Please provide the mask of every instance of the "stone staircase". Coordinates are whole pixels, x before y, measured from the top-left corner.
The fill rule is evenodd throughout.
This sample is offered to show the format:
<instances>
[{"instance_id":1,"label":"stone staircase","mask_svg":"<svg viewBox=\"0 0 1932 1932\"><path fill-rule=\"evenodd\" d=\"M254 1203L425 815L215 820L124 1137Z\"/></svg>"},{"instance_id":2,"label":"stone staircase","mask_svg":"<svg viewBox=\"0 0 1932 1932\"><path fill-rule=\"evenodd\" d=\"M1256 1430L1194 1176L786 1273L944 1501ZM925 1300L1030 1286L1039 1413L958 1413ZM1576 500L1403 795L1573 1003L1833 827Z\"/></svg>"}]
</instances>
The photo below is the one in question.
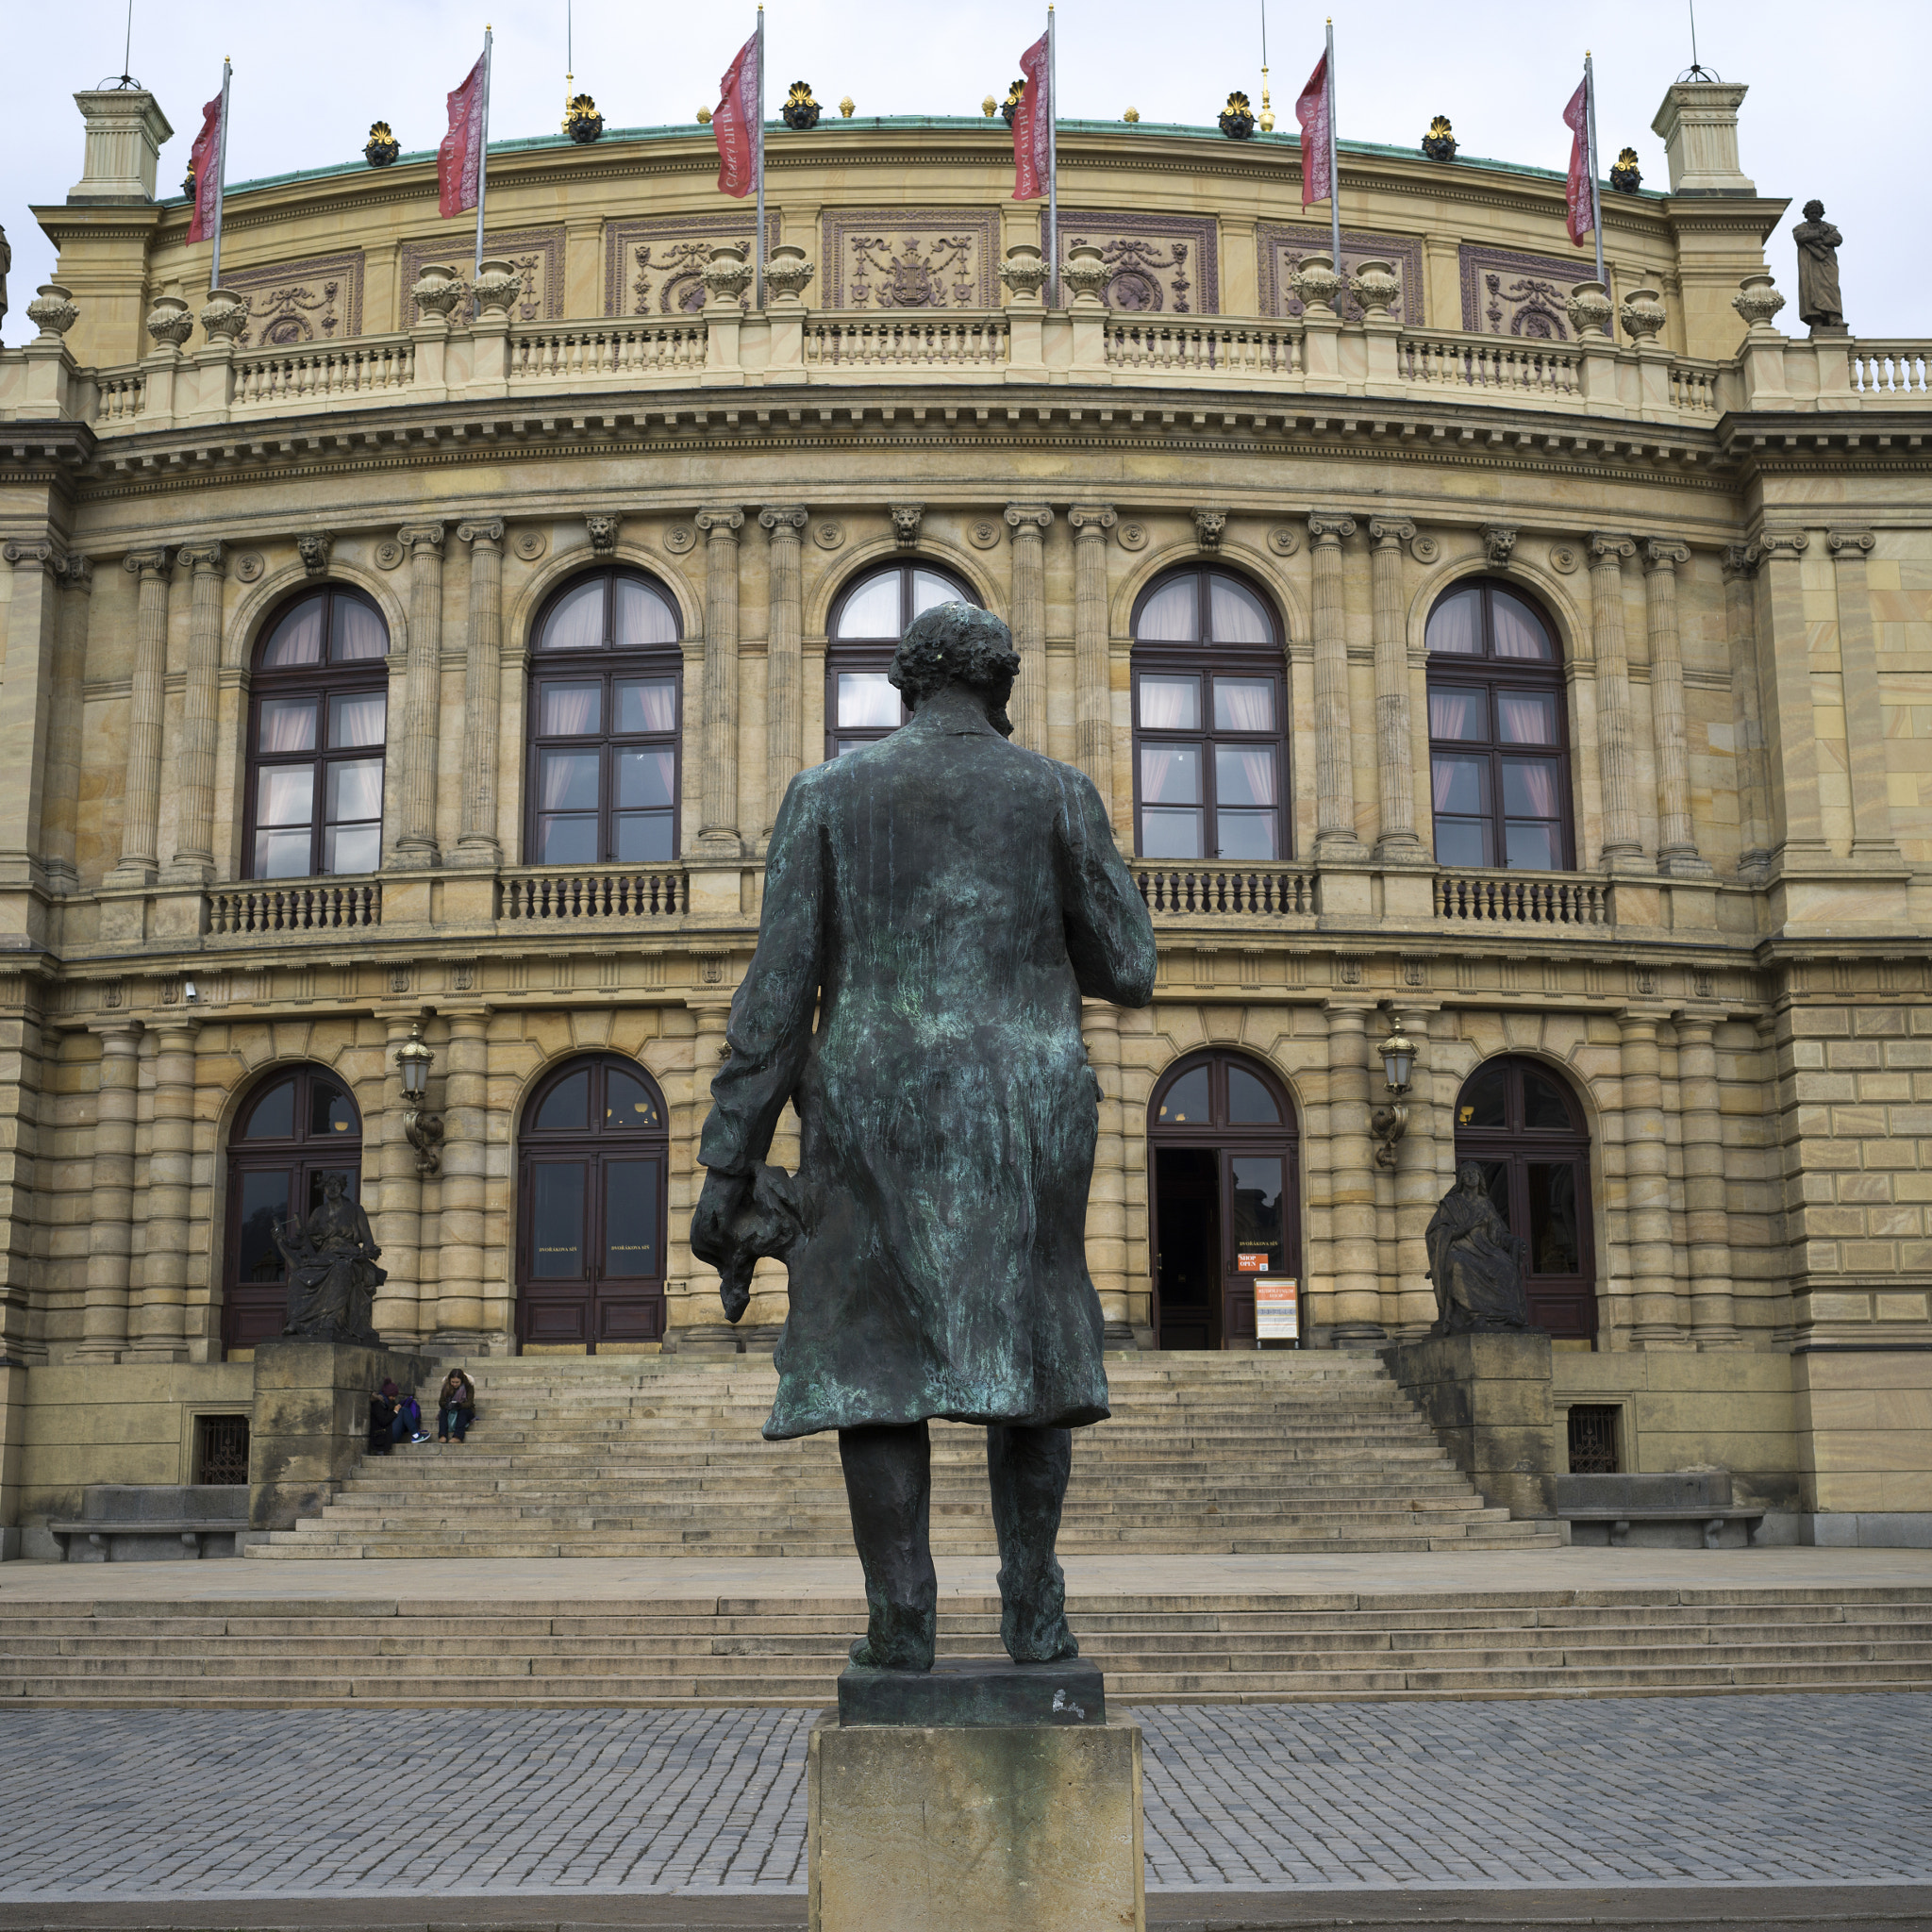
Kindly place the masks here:
<instances>
[{"instance_id":1,"label":"stone staircase","mask_svg":"<svg viewBox=\"0 0 1932 1932\"><path fill-rule=\"evenodd\" d=\"M742 1358L534 1357L466 1360L477 1391L477 1421L466 1444L403 1445L387 1457L366 1457L321 1514L250 1548L251 1559L849 1557L849 1520L834 1436L774 1444L759 1436L776 1381L770 1365ZM1419 1413L1374 1357L1287 1353L1110 1357L1113 1420L1075 1434L1073 1475L1059 1543L1065 1553L1343 1553L1557 1546L1555 1523L1510 1522L1507 1509L1490 1507L1452 1463ZM940 1552L988 1554L992 1546L981 1429L934 1425L933 1546Z\"/></svg>"}]
</instances>

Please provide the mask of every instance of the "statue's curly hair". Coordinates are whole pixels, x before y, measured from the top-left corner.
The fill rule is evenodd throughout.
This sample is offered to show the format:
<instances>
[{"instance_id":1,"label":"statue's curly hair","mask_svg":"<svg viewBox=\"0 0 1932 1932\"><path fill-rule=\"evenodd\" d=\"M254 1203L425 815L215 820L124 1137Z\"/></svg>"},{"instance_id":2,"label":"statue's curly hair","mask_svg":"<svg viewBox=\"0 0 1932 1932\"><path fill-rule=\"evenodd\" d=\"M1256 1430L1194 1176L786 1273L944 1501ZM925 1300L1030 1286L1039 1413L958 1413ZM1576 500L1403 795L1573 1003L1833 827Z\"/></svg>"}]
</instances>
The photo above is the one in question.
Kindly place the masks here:
<instances>
[{"instance_id":1,"label":"statue's curly hair","mask_svg":"<svg viewBox=\"0 0 1932 1932\"><path fill-rule=\"evenodd\" d=\"M888 675L911 708L956 682L974 688L1004 708L1021 665L1008 625L990 611L955 600L930 608L912 621L896 650Z\"/></svg>"}]
</instances>

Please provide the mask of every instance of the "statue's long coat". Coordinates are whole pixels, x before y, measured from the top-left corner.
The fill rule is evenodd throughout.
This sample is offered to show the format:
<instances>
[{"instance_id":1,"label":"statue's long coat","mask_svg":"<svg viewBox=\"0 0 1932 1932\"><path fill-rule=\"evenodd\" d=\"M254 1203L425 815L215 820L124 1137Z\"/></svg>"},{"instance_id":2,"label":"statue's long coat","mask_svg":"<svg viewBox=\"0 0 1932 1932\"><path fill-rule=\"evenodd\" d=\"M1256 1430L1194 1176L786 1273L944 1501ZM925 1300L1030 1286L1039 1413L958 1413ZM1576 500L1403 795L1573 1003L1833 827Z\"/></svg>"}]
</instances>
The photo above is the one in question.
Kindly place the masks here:
<instances>
[{"instance_id":1,"label":"statue's long coat","mask_svg":"<svg viewBox=\"0 0 1932 1932\"><path fill-rule=\"evenodd\" d=\"M796 1189L804 1232L788 1256L791 1311L776 1357L781 1378L767 1437L941 1418L1066 1427L1108 1415L1100 1305L1085 1264L1084 1224L1096 1136L1098 1086L1082 1045L1081 994L1140 1008L1151 999L1157 961L1152 927L1091 782L1074 769L1022 749L955 706L943 719L919 714L887 740L804 773L791 784L771 837L759 946L731 1010L728 1062L715 1079L699 1158L708 1169L746 1174L765 1154L786 1101L795 1102L803 1132Z\"/></svg>"}]
</instances>

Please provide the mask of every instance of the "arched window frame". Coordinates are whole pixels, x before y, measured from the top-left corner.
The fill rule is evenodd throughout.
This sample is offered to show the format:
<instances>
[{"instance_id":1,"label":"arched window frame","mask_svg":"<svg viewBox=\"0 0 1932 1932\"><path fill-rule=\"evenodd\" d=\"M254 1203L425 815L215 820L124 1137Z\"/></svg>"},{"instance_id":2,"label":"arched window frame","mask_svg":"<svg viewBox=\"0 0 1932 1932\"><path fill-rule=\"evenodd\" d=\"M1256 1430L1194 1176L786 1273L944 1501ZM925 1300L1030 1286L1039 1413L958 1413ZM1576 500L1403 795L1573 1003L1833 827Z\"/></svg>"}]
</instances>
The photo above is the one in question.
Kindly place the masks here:
<instances>
[{"instance_id":1,"label":"arched window frame","mask_svg":"<svg viewBox=\"0 0 1932 1932\"><path fill-rule=\"evenodd\" d=\"M1480 576L1459 580L1444 590L1429 611L1426 675L1430 756L1430 797L1435 858L1440 865L1474 869L1574 870L1576 862L1565 671L1559 632L1542 605L1515 582ZM1496 656L1496 599L1511 599L1532 617L1550 648L1545 659ZM1433 645L1438 619L1451 601L1473 591L1478 598L1478 652L1444 653ZM1550 724L1546 741L1510 738L1503 700L1512 696L1532 701ZM1550 774L1555 797L1538 800L1529 774L1539 768ZM1481 711L1482 737L1441 735L1449 724L1466 730L1473 722L1472 707ZM1446 805L1472 803L1466 792L1472 783L1480 783L1482 809L1451 813ZM1469 704L1452 706L1445 700L1467 695ZM1554 810L1534 810L1546 802Z\"/></svg>"},{"instance_id":2,"label":"arched window frame","mask_svg":"<svg viewBox=\"0 0 1932 1932\"><path fill-rule=\"evenodd\" d=\"M858 571L839 591L829 614L825 665L825 758L829 761L841 754L885 739L907 719L902 703L892 723L841 724L841 677L865 680L864 690L848 690L845 696L860 703L866 696L881 700L890 689L881 684L904 632L922 607L917 602L916 578L922 575L937 579L950 591L952 598L982 608L980 598L955 571L924 558L913 556ZM893 573L899 577L898 632L891 637L841 636L849 608L860 594Z\"/></svg>"},{"instance_id":3,"label":"arched window frame","mask_svg":"<svg viewBox=\"0 0 1932 1932\"><path fill-rule=\"evenodd\" d=\"M590 866L671 862L681 853L683 684L682 629L678 603L665 585L643 570L618 563L576 574L556 587L540 607L530 631L527 687L525 854L529 864ZM619 583L640 584L661 603L673 636L648 644L620 645L615 639ZM550 649L542 641L564 603L597 582L603 586L601 637L593 646ZM546 691L582 691L596 686L598 727L594 732L547 728L568 720L565 707L546 704ZM577 777L558 800L546 794L546 774L563 759L576 760ZM594 786L581 789L582 760L595 759Z\"/></svg>"},{"instance_id":4,"label":"arched window frame","mask_svg":"<svg viewBox=\"0 0 1932 1932\"><path fill-rule=\"evenodd\" d=\"M1293 850L1284 629L1274 601L1260 585L1219 561L1202 559L1160 573L1141 590L1133 609L1134 846L1138 857L1160 863L1208 862L1264 863L1291 858ZM1257 604L1270 630L1266 641L1224 642L1215 638L1212 587L1215 578L1226 579ZM1143 621L1154 600L1189 579L1195 585L1194 640L1141 639ZM1266 729L1244 728L1234 687L1249 691L1266 679L1272 724ZM1273 780L1274 805L1262 806L1257 798L1262 773ZM1184 681L1193 679L1192 722L1189 724ZM1177 700L1156 710L1156 691ZM1179 779L1181 789L1170 802L1162 796ZM1194 818L1193 838L1185 837L1189 814Z\"/></svg>"},{"instance_id":5,"label":"arched window frame","mask_svg":"<svg viewBox=\"0 0 1932 1932\"><path fill-rule=\"evenodd\" d=\"M389 633L379 608L370 595L351 586L329 583L305 589L275 607L262 625L253 651L244 783L242 875L253 880L371 874L380 870L386 761ZM314 663L270 666L263 661L291 621L311 604L318 609L319 655ZM339 658L338 641L350 628L347 610L358 611L381 636L381 653ZM304 707L308 707L309 742L296 743ZM308 772L307 818L299 810L300 774Z\"/></svg>"}]
</instances>

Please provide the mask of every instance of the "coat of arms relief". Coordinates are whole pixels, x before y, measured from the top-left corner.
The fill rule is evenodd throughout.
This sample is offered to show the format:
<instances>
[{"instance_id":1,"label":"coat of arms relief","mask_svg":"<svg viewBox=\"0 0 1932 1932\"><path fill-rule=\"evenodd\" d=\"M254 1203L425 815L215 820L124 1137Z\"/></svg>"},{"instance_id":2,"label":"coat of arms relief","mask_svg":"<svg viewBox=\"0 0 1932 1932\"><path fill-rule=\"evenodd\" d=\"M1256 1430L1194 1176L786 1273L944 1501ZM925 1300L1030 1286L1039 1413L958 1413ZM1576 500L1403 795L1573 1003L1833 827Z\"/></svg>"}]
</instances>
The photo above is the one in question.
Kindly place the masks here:
<instances>
[{"instance_id":1,"label":"coat of arms relief","mask_svg":"<svg viewBox=\"0 0 1932 1932\"><path fill-rule=\"evenodd\" d=\"M886 310L990 309L999 305L993 276L1000 216L992 210L943 209L874 209L828 212L823 219L822 259L824 264L824 302L830 308Z\"/></svg>"},{"instance_id":2,"label":"coat of arms relief","mask_svg":"<svg viewBox=\"0 0 1932 1932\"><path fill-rule=\"evenodd\" d=\"M249 315L239 345L256 350L314 346L360 335L364 257L359 252L228 271L223 284L236 292Z\"/></svg>"},{"instance_id":3,"label":"coat of arms relief","mask_svg":"<svg viewBox=\"0 0 1932 1932\"><path fill-rule=\"evenodd\" d=\"M748 215L741 219L695 216L653 218L608 224L605 233L604 313L608 316L685 317L701 313L708 296L701 274L716 247L726 246L748 258L756 222ZM780 240L780 218L774 210L767 214L766 253Z\"/></svg>"},{"instance_id":4,"label":"coat of arms relief","mask_svg":"<svg viewBox=\"0 0 1932 1932\"><path fill-rule=\"evenodd\" d=\"M1122 314L1208 315L1219 312L1219 282L1216 224L1212 219L1179 216L1147 217L1111 213L1063 211L1060 216L1061 258L1075 245L1097 246L1110 273L1101 295L1108 308Z\"/></svg>"}]
</instances>

